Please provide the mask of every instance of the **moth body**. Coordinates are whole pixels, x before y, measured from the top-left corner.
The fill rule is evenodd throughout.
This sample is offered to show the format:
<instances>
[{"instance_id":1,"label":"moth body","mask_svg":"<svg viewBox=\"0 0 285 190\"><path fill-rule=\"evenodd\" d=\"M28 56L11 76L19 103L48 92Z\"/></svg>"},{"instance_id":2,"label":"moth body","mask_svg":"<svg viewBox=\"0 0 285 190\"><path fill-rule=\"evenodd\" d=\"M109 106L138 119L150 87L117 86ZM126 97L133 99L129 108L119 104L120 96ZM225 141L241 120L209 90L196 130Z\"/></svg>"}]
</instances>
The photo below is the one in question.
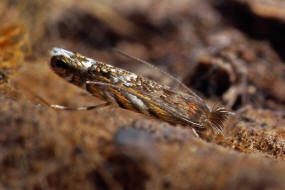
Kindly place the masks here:
<instances>
[{"instance_id":1,"label":"moth body","mask_svg":"<svg viewBox=\"0 0 285 190\"><path fill-rule=\"evenodd\" d=\"M192 127L196 129L210 128L219 134L223 127L223 123L227 118L230 113L222 107L217 106L212 108L201 98L194 93L185 93L181 91L174 91L168 86L159 84L156 82L123 69L117 68L111 65L91 59L76 53L59 48L53 48L50 55L52 55L50 65L55 73L69 82L86 90L91 94L96 97L111 103L116 103L122 108L134 111L163 120L168 122L180 124Z\"/></svg>"}]
</instances>

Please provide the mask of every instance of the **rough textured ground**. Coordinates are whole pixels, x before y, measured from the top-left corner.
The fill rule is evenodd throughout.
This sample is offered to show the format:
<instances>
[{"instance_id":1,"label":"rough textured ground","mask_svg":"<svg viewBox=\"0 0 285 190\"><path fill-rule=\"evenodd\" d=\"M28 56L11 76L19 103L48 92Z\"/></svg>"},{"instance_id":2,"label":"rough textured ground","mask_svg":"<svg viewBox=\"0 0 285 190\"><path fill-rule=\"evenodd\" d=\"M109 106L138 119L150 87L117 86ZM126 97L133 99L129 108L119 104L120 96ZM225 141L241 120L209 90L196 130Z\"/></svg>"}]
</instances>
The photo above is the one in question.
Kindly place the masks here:
<instances>
[{"instance_id":1,"label":"rough textured ground","mask_svg":"<svg viewBox=\"0 0 285 190\"><path fill-rule=\"evenodd\" d=\"M285 93L284 36L285 26L284 5L283 1L232 0L226 1L196 0L162 1L155 0L131 1L83 1L79 4L76 0L57 1L42 0L15 1L5 0L0 2L0 177L0 189L119 189L285 189L285 112ZM51 103L71 106L94 105L100 102L82 90L64 81L53 73L48 66L50 57L47 52L54 46L63 47L135 72L169 85L176 85L164 75L146 66L125 58L113 52L111 48L116 48L148 61L176 76L212 104L219 103L225 105L236 114L225 123L224 136L217 136L206 130L200 139L195 137L190 127L176 126L115 107L109 107L91 111L72 112L68 111L55 111L45 106L36 96L40 96Z\"/></svg>"}]
</instances>

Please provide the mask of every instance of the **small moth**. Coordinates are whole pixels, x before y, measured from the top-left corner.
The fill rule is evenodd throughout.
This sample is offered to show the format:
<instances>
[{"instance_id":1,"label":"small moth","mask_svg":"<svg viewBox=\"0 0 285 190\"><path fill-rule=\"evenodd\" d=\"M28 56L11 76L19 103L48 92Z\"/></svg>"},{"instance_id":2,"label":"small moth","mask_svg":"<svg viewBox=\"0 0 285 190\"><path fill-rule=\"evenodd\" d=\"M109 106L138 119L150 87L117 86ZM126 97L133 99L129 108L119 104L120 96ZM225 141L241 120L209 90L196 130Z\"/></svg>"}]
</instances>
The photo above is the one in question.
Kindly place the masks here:
<instances>
[{"instance_id":1,"label":"small moth","mask_svg":"<svg viewBox=\"0 0 285 190\"><path fill-rule=\"evenodd\" d=\"M60 48L53 48L51 52L51 56L50 66L55 73L69 82L86 90L95 97L107 101L105 103L93 106L71 108L58 105L51 105L51 107L58 109L81 110L88 110L113 104L117 104L122 108L137 112L175 124L180 124L191 127L197 136L196 130L210 129L219 134L222 133L223 123L227 119L231 112L227 111L224 107L219 106L209 107L205 101L176 79L187 91L187 93L180 91L174 91L169 87L122 69L86 57L78 53L74 53Z\"/></svg>"}]
</instances>

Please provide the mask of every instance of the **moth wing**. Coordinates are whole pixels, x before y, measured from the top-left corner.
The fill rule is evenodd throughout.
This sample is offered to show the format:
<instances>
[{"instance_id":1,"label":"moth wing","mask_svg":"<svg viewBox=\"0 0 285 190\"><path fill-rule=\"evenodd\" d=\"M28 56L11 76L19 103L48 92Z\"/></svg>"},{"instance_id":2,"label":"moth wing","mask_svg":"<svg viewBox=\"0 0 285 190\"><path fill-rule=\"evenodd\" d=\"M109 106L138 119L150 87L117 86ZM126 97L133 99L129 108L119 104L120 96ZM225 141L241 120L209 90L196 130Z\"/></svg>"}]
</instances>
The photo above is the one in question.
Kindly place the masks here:
<instances>
[{"instance_id":1,"label":"moth wing","mask_svg":"<svg viewBox=\"0 0 285 190\"><path fill-rule=\"evenodd\" d=\"M166 102L159 98L159 93L146 93L145 91L129 87L125 87L121 85L117 85L108 83L93 81L88 81L85 83L100 86L104 88L106 87L110 87L115 89L119 91L125 95L131 95L136 97L148 105L153 105L170 114L178 120L180 120L192 126L194 126L198 128L202 128L204 127L200 124L196 122L194 122L183 115L176 110L177 108L167 102Z\"/></svg>"}]
</instances>

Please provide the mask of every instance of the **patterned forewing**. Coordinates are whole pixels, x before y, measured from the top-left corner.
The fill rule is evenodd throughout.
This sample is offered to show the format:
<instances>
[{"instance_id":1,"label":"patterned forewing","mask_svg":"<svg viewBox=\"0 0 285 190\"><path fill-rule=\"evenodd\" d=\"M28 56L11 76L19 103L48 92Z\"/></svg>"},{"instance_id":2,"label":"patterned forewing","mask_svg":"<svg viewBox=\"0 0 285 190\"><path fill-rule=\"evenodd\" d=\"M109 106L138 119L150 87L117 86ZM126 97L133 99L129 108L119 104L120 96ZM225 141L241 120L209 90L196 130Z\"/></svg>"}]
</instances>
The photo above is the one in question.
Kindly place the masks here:
<instances>
[{"instance_id":1,"label":"patterned forewing","mask_svg":"<svg viewBox=\"0 0 285 190\"><path fill-rule=\"evenodd\" d=\"M190 124L187 122L185 122L185 119L199 123L201 116L209 109L205 106L205 102L204 102L197 98L181 92L175 92L171 91L169 87L164 85L161 85L153 81L143 78L145 77L137 76L136 80L134 80L126 85L124 82L119 85L136 95L135 101L130 100L133 104L137 105L138 100L142 106L143 105L144 114L146 114L145 108L148 110L149 115L171 122L185 124ZM137 110L137 111L142 113L141 110Z\"/></svg>"}]
</instances>

